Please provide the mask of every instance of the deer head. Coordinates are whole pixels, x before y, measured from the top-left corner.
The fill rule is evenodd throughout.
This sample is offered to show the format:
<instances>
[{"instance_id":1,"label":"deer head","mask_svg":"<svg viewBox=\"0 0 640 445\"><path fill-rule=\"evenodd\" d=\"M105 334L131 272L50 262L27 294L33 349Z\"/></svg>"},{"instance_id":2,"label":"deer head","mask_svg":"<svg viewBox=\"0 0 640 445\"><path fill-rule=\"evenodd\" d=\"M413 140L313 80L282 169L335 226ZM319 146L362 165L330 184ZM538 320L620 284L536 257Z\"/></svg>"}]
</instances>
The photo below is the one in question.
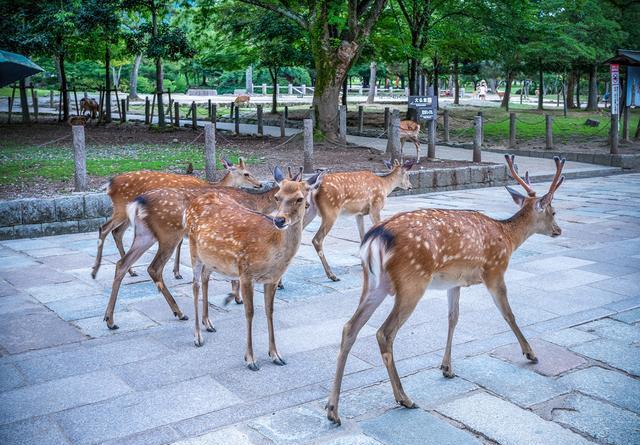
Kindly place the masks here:
<instances>
[{"instance_id":1,"label":"deer head","mask_svg":"<svg viewBox=\"0 0 640 445\"><path fill-rule=\"evenodd\" d=\"M531 225L531 232L554 237L561 235L562 231L555 219L555 210L551 204L555 192L564 181L564 176L561 175L566 159L555 156L556 172L548 192L543 196L538 198L530 183L528 172L524 173L526 178L522 179L517 172L517 168L514 163L515 155L505 155L506 160L511 176L527 191L527 197L510 187L506 187L515 203L532 218Z\"/></svg>"},{"instance_id":2,"label":"deer head","mask_svg":"<svg viewBox=\"0 0 640 445\"><path fill-rule=\"evenodd\" d=\"M387 175L390 177L393 177L395 180L394 188L400 188L404 190L413 189L409 179L408 171L412 168L415 163L415 160L407 160L401 165L397 159L392 163L384 159L383 162L391 172Z\"/></svg>"},{"instance_id":3,"label":"deer head","mask_svg":"<svg viewBox=\"0 0 640 445\"><path fill-rule=\"evenodd\" d=\"M274 171L274 177L278 183L279 187L279 191L275 194L275 199L278 203L278 209L273 220L275 226L279 229L284 229L290 225L294 225L302 222L306 210L309 206L308 196L320 186L324 172L317 173L307 180L303 182L301 172L293 177L290 175L289 180L285 178L280 168L276 167Z\"/></svg>"},{"instance_id":4,"label":"deer head","mask_svg":"<svg viewBox=\"0 0 640 445\"><path fill-rule=\"evenodd\" d=\"M232 187L252 186L257 189L262 188L262 183L259 181L247 170L246 165L243 159L239 157L239 162L237 166L234 166L227 158L223 157L221 160L223 166L231 177L231 181L228 185Z\"/></svg>"}]
</instances>

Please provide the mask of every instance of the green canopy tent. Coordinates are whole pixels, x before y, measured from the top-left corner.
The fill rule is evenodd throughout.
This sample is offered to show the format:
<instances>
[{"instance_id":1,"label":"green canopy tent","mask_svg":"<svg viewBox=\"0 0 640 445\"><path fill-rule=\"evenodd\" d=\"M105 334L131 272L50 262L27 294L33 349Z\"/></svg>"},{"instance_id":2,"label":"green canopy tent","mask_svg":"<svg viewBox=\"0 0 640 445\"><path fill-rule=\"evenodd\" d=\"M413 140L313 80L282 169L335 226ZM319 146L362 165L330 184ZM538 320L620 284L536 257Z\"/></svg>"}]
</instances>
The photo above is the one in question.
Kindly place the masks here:
<instances>
[{"instance_id":1,"label":"green canopy tent","mask_svg":"<svg viewBox=\"0 0 640 445\"><path fill-rule=\"evenodd\" d=\"M44 70L26 57L21 55L0 50L0 87L2 87L35 74Z\"/></svg>"}]
</instances>

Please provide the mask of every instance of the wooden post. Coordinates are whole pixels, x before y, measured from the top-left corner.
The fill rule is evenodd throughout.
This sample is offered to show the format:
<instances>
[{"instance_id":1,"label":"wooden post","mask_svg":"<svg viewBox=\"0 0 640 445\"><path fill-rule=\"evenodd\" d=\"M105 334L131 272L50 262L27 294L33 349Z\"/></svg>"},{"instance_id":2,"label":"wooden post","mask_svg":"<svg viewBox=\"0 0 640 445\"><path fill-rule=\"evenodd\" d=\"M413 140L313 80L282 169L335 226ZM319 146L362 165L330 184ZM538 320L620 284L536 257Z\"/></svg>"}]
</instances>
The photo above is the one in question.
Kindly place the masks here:
<instances>
[{"instance_id":1,"label":"wooden post","mask_svg":"<svg viewBox=\"0 0 640 445\"><path fill-rule=\"evenodd\" d=\"M264 134L263 123L263 105L258 103L257 108L257 134L261 136L265 135Z\"/></svg>"},{"instance_id":2,"label":"wooden post","mask_svg":"<svg viewBox=\"0 0 640 445\"><path fill-rule=\"evenodd\" d=\"M619 154L619 131L618 127L619 123L619 117L618 113L614 113L611 117L611 131L610 133L611 137L610 150L610 154Z\"/></svg>"},{"instance_id":3,"label":"wooden post","mask_svg":"<svg viewBox=\"0 0 640 445\"><path fill-rule=\"evenodd\" d=\"M130 100L128 94L126 97L126 108L125 108L127 112L129 111L130 107Z\"/></svg>"},{"instance_id":4,"label":"wooden post","mask_svg":"<svg viewBox=\"0 0 640 445\"><path fill-rule=\"evenodd\" d=\"M158 93L154 93L152 99L151 107L150 118L149 124L152 125L153 123L153 118L155 105L156 95Z\"/></svg>"},{"instance_id":5,"label":"wooden post","mask_svg":"<svg viewBox=\"0 0 640 445\"><path fill-rule=\"evenodd\" d=\"M445 108L443 114L444 135L444 142L447 143L449 142L449 113L448 109Z\"/></svg>"},{"instance_id":6,"label":"wooden post","mask_svg":"<svg viewBox=\"0 0 640 445\"><path fill-rule=\"evenodd\" d=\"M287 120L288 120L288 115L289 113L288 106L285 105L284 110L284 119Z\"/></svg>"},{"instance_id":7,"label":"wooden post","mask_svg":"<svg viewBox=\"0 0 640 445\"><path fill-rule=\"evenodd\" d=\"M289 83L288 86L288 95L292 95L293 93L293 87L291 83Z\"/></svg>"},{"instance_id":8,"label":"wooden post","mask_svg":"<svg viewBox=\"0 0 640 445\"><path fill-rule=\"evenodd\" d=\"M14 97L8 97L8 118L7 123L11 123L12 110L14 99Z\"/></svg>"},{"instance_id":9,"label":"wooden post","mask_svg":"<svg viewBox=\"0 0 640 445\"><path fill-rule=\"evenodd\" d=\"M217 104L213 103L211 104L210 113L210 121L215 125L217 122Z\"/></svg>"},{"instance_id":10,"label":"wooden post","mask_svg":"<svg viewBox=\"0 0 640 445\"><path fill-rule=\"evenodd\" d=\"M122 119L123 109L122 109L120 100L118 96L118 91L119 90L115 89L116 101L117 108L118 110L118 114L121 121L122 121Z\"/></svg>"},{"instance_id":11,"label":"wooden post","mask_svg":"<svg viewBox=\"0 0 640 445\"><path fill-rule=\"evenodd\" d=\"M313 121L310 119L304 119L303 124L304 122L304 173L313 173L314 169L313 166L313 151L314 147L313 140Z\"/></svg>"},{"instance_id":12,"label":"wooden post","mask_svg":"<svg viewBox=\"0 0 640 445\"><path fill-rule=\"evenodd\" d=\"M150 102L148 97L145 97L145 125L149 125L150 123Z\"/></svg>"},{"instance_id":13,"label":"wooden post","mask_svg":"<svg viewBox=\"0 0 640 445\"><path fill-rule=\"evenodd\" d=\"M553 149L553 130L552 126L553 122L553 118L551 114L546 114L545 117L545 127L546 131L545 144L545 148L548 149Z\"/></svg>"},{"instance_id":14,"label":"wooden post","mask_svg":"<svg viewBox=\"0 0 640 445\"><path fill-rule=\"evenodd\" d=\"M49 99L49 106L50 108L54 108L54 91L52 90L50 90Z\"/></svg>"},{"instance_id":15,"label":"wooden post","mask_svg":"<svg viewBox=\"0 0 640 445\"><path fill-rule=\"evenodd\" d=\"M234 113L235 103L233 102L231 102L230 106L229 110L230 109L229 119L233 119Z\"/></svg>"},{"instance_id":16,"label":"wooden post","mask_svg":"<svg viewBox=\"0 0 640 445\"><path fill-rule=\"evenodd\" d=\"M38 122L39 108L38 98L37 93L34 88L32 83L31 87L32 99L34 115L35 122Z\"/></svg>"},{"instance_id":17,"label":"wooden post","mask_svg":"<svg viewBox=\"0 0 640 445\"><path fill-rule=\"evenodd\" d=\"M174 124L178 129L180 126L180 106L178 102L176 100L173 104L174 108Z\"/></svg>"},{"instance_id":18,"label":"wooden post","mask_svg":"<svg viewBox=\"0 0 640 445\"><path fill-rule=\"evenodd\" d=\"M386 149L386 153L390 155L392 164L396 160L400 161L400 114L398 109L394 109L391 115L388 130L388 140Z\"/></svg>"},{"instance_id":19,"label":"wooden post","mask_svg":"<svg viewBox=\"0 0 640 445\"><path fill-rule=\"evenodd\" d=\"M358 109L358 134L362 134L363 133L364 115L364 108L363 106L359 106Z\"/></svg>"},{"instance_id":20,"label":"wooden post","mask_svg":"<svg viewBox=\"0 0 640 445\"><path fill-rule=\"evenodd\" d=\"M262 86L262 95L267 95L267 85L263 83Z\"/></svg>"},{"instance_id":21,"label":"wooden post","mask_svg":"<svg viewBox=\"0 0 640 445\"><path fill-rule=\"evenodd\" d=\"M193 131L197 130L197 110L195 101L193 101L191 107L192 128Z\"/></svg>"},{"instance_id":22,"label":"wooden post","mask_svg":"<svg viewBox=\"0 0 640 445\"><path fill-rule=\"evenodd\" d=\"M509 116L510 121L509 124L509 142L508 147L511 148L515 148L516 146L516 113L510 111Z\"/></svg>"},{"instance_id":23,"label":"wooden post","mask_svg":"<svg viewBox=\"0 0 640 445\"><path fill-rule=\"evenodd\" d=\"M340 140L344 143L346 143L347 126L346 115L346 106L344 105L340 105L339 108L339 134Z\"/></svg>"},{"instance_id":24,"label":"wooden post","mask_svg":"<svg viewBox=\"0 0 640 445\"><path fill-rule=\"evenodd\" d=\"M389 107L385 107L384 112L384 131L388 133L389 127L390 115L390 111Z\"/></svg>"},{"instance_id":25,"label":"wooden post","mask_svg":"<svg viewBox=\"0 0 640 445\"><path fill-rule=\"evenodd\" d=\"M215 125L209 122L204 122L205 146L205 173L207 181L212 182L216 181L216 175L215 171L216 161L216 148L215 129Z\"/></svg>"},{"instance_id":26,"label":"wooden post","mask_svg":"<svg viewBox=\"0 0 640 445\"><path fill-rule=\"evenodd\" d=\"M475 116L474 119L474 124L475 130L473 144L473 162L477 163L481 162L481 157L482 135L482 120L483 120L482 116Z\"/></svg>"},{"instance_id":27,"label":"wooden post","mask_svg":"<svg viewBox=\"0 0 640 445\"><path fill-rule=\"evenodd\" d=\"M483 125L484 123L482 118L481 123L482 121L481 132L481 144L482 144L484 140ZM483 118L483 111L478 111L477 116Z\"/></svg>"},{"instance_id":28,"label":"wooden post","mask_svg":"<svg viewBox=\"0 0 640 445\"><path fill-rule=\"evenodd\" d=\"M76 115L79 115L80 113L78 100L77 95L76 89L74 86L73 90L75 103L76 109Z\"/></svg>"},{"instance_id":29,"label":"wooden post","mask_svg":"<svg viewBox=\"0 0 640 445\"><path fill-rule=\"evenodd\" d=\"M208 99L208 109L207 107L208 113L208 117L211 121L212 105L211 99Z\"/></svg>"},{"instance_id":30,"label":"wooden post","mask_svg":"<svg viewBox=\"0 0 640 445\"><path fill-rule=\"evenodd\" d=\"M623 112L622 138L625 142L630 142L629 133L630 108L629 106L625 106ZM36 120L37 118L37 108L34 101L34 108L36 116Z\"/></svg>"},{"instance_id":31,"label":"wooden post","mask_svg":"<svg viewBox=\"0 0 640 445\"><path fill-rule=\"evenodd\" d=\"M126 104L126 99L121 99L121 110L122 108L121 121L122 123L126 123L127 119Z\"/></svg>"},{"instance_id":32,"label":"wooden post","mask_svg":"<svg viewBox=\"0 0 640 445\"><path fill-rule=\"evenodd\" d=\"M85 191L87 186L86 156L85 139L84 126L79 125L72 126L74 154L74 162L75 166L74 177L75 191L80 192Z\"/></svg>"},{"instance_id":33,"label":"wooden post","mask_svg":"<svg viewBox=\"0 0 640 445\"><path fill-rule=\"evenodd\" d=\"M239 113L239 108L235 106L234 113L235 133L237 135L241 134L240 133Z\"/></svg>"},{"instance_id":34,"label":"wooden post","mask_svg":"<svg viewBox=\"0 0 640 445\"><path fill-rule=\"evenodd\" d=\"M281 114L280 117L280 137L283 138L284 138L286 134L285 131L285 126L286 122L284 114Z\"/></svg>"},{"instance_id":35,"label":"wooden post","mask_svg":"<svg viewBox=\"0 0 640 445\"><path fill-rule=\"evenodd\" d=\"M428 156L426 156L430 159L436 159L436 125L437 124L436 119L431 119L428 123Z\"/></svg>"}]
</instances>

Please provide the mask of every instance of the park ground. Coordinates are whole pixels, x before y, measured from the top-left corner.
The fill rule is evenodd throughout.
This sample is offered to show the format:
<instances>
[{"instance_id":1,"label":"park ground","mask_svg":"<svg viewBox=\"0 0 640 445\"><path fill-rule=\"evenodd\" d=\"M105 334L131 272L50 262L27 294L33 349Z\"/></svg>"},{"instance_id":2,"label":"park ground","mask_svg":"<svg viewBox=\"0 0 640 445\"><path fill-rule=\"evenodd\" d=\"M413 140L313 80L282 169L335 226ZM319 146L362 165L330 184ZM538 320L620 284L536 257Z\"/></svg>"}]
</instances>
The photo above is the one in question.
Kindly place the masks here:
<instances>
[{"instance_id":1,"label":"park ground","mask_svg":"<svg viewBox=\"0 0 640 445\"><path fill-rule=\"evenodd\" d=\"M254 347L262 370L251 372L243 364L245 335L243 306L222 304L229 284L215 279L210 286L215 333L206 333L204 347L193 347L191 321L176 321L144 270L152 257L147 253L136 266L140 276L125 278L115 316L120 330L110 331L101 320L118 254L112 242L106 244L107 259L95 281L89 276L97 241L94 233L0 242L0 444L170 444L191 445L242 444L387 445L425 443L442 444L599 444L630 445L640 443L640 174L625 174L598 178L568 179L558 191L554 201L563 235L556 239L533 235L513 256L506 280L516 319L540 360L532 365L520 354L515 338L483 287L463 288L460 319L454 339L453 356L454 379L444 379L439 371L447 330L447 300L443 291L428 291L396 339L394 352L406 392L420 407L410 411L395 404L374 334L392 306L389 297L363 329L348 362L340 406L341 428L328 422L323 410L332 380L342 327L357 306L362 283L355 222L342 217L325 242L325 253L341 281L329 282L310 243L317 220L305 230L301 248L285 276L285 289L277 292L274 318L278 346L288 365L275 367L268 359L266 318L259 309L254 320ZM390 198L383 216L421 207L476 208L496 217L508 217L516 208L502 187ZM191 273L185 251L182 268L183 280L169 279L167 283L181 308L192 316ZM534 184L541 192L549 184Z\"/></svg>"}]
</instances>

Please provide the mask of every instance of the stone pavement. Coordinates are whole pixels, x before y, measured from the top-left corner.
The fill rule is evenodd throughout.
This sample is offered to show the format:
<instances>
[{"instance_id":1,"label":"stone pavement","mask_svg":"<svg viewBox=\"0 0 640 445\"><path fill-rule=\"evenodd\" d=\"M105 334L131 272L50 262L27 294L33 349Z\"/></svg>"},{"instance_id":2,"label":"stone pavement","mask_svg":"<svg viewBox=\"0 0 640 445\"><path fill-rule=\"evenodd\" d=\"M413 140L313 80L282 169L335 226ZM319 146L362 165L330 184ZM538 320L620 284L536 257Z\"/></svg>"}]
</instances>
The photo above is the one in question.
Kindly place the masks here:
<instances>
[{"instance_id":1,"label":"stone pavement","mask_svg":"<svg viewBox=\"0 0 640 445\"><path fill-rule=\"evenodd\" d=\"M139 277L125 279L115 315L121 329L109 332L102 320L117 255L111 239L106 245L106 260L96 282L89 277L96 246L96 233L0 242L0 443L5 444L304 444L360 445L401 444L640 444L640 174L566 181L554 200L564 235L557 239L533 236L515 253L506 279L514 314L541 361L536 365L525 362L515 340L484 287L463 288L460 320L455 337L453 365L457 378L446 380L438 369L445 343L448 305L443 291L429 291L398 335L395 351L405 390L421 408L409 410L396 406L374 335L391 307L389 298L362 331L348 362L340 406L343 425L338 428L325 419L323 408L332 380L342 327L357 305L361 284L356 225L352 219L340 219L325 244L325 253L342 281L328 282L310 242L317 220L305 233L302 247L285 277L286 288L276 294L275 324L278 347L289 363L281 368L268 361L265 315L259 309L254 320L254 347L262 369L252 373L243 364L245 334L243 306L222 306L228 283L214 280L210 287L215 333L205 333L205 346L193 347L191 322L176 321L145 273L150 253L138 264ZM512 214L516 208L503 188L493 188L390 198L384 215L420 207L479 208L499 218ZM167 280L182 310L193 314L187 251L183 252L183 281Z\"/></svg>"}]
</instances>

